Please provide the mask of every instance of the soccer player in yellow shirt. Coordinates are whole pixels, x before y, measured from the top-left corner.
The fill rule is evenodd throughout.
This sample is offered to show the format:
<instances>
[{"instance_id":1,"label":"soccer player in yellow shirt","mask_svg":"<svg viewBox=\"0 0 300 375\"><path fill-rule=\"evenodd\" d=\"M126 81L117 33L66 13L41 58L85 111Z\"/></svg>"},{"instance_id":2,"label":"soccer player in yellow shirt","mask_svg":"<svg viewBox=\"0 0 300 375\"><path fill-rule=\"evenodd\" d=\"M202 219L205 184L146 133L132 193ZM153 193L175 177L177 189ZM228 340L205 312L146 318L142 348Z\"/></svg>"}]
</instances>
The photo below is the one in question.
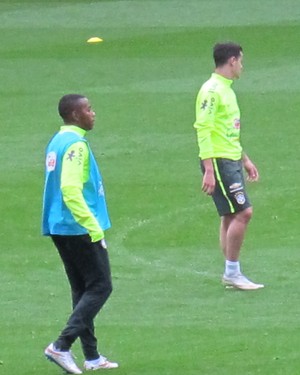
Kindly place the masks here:
<instances>
[{"instance_id":1,"label":"soccer player in yellow shirt","mask_svg":"<svg viewBox=\"0 0 300 375\"><path fill-rule=\"evenodd\" d=\"M196 120L194 124L197 134L201 167L203 173L202 190L212 197L221 218L220 233L220 242L225 258L225 269L222 279L223 284L227 286L245 290L262 289L264 285L252 282L242 274L239 260L240 252L248 224L252 216L253 210L245 189L243 170L246 170L248 181L255 181L259 180L259 173L255 165L243 151L240 141L240 112L235 94L231 87L234 80L240 77L242 70L243 51L240 45L230 42L226 43L219 43L214 46L213 53L215 64L215 70L210 79L203 84L198 94L196 102Z\"/></svg>"}]
</instances>

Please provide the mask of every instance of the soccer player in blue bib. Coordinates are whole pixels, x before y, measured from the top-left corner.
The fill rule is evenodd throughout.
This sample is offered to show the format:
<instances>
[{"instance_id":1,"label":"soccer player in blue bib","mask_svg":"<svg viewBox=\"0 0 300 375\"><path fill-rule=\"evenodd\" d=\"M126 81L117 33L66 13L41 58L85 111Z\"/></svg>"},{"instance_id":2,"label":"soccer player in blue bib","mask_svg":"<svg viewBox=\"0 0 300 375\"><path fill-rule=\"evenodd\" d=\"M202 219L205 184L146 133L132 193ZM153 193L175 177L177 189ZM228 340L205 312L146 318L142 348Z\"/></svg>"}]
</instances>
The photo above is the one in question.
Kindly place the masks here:
<instances>
[{"instance_id":1,"label":"soccer player in blue bib","mask_svg":"<svg viewBox=\"0 0 300 375\"><path fill-rule=\"evenodd\" d=\"M109 369L118 367L118 363L110 362L98 352L94 326L94 319L110 295L112 290L111 275L108 254L104 236L105 230L111 227L106 204L102 178L95 159L85 136L86 132L93 130L95 115L87 98L81 95L69 94L61 98L58 107L58 112L65 123L49 142L46 152L46 163L43 205L43 234L52 238L62 260L71 288L72 293L73 311L58 338L46 348L45 353L46 357L71 374L82 374L81 370L76 364L69 350L77 338L80 339L85 360L84 365L85 370Z\"/></svg>"}]
</instances>

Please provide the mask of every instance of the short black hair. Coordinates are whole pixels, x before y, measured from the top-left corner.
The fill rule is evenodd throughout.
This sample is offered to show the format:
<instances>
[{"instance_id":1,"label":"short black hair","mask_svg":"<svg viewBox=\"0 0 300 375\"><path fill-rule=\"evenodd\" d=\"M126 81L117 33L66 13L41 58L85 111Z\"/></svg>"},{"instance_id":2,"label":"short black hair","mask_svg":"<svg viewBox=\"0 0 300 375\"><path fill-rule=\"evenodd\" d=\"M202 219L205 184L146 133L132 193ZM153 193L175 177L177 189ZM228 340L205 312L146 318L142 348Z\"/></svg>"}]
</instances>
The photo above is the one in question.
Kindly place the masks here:
<instances>
[{"instance_id":1,"label":"short black hair","mask_svg":"<svg viewBox=\"0 0 300 375\"><path fill-rule=\"evenodd\" d=\"M243 52L242 47L238 44L231 42L228 42L224 43L218 43L214 46L213 51L213 55L216 67L222 66L227 63L227 61L232 57L234 57L238 58L241 54L242 50Z\"/></svg>"},{"instance_id":2,"label":"short black hair","mask_svg":"<svg viewBox=\"0 0 300 375\"><path fill-rule=\"evenodd\" d=\"M78 101L86 98L85 96L77 94L67 94L62 97L59 102L58 106L58 110L59 114L62 118L65 121L70 119L72 113L76 108L78 104Z\"/></svg>"}]
</instances>

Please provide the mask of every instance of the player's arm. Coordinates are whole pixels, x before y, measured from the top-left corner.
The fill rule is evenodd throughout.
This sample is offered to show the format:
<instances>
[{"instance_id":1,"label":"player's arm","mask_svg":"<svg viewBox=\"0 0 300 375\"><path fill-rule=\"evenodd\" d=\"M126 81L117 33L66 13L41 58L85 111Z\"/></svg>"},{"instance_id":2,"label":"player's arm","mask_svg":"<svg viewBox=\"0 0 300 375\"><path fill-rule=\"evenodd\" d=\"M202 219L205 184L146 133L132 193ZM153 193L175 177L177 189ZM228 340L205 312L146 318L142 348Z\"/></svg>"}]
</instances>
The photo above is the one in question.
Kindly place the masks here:
<instances>
[{"instance_id":1,"label":"player's arm","mask_svg":"<svg viewBox=\"0 0 300 375\"><path fill-rule=\"evenodd\" d=\"M247 154L243 153L242 158L243 166L247 173L247 180L251 182L258 181L259 178L259 174L258 170L256 166L251 160L248 156Z\"/></svg>"},{"instance_id":2,"label":"player's arm","mask_svg":"<svg viewBox=\"0 0 300 375\"><path fill-rule=\"evenodd\" d=\"M196 120L194 124L197 134L197 138L199 149L199 156L202 160L204 159L213 158L213 146L211 138L212 131L214 130L216 113L219 103L219 96L217 93L209 91L200 91L197 99L196 106Z\"/></svg>"},{"instance_id":3,"label":"player's arm","mask_svg":"<svg viewBox=\"0 0 300 375\"><path fill-rule=\"evenodd\" d=\"M88 147L85 142L80 141L70 146L63 157L61 177L61 189L64 202L72 214L75 220L82 226L86 228L91 238L92 242L98 241L104 238L104 233L97 220L90 210L83 196L83 184L86 177L89 155Z\"/></svg>"},{"instance_id":4,"label":"player's arm","mask_svg":"<svg viewBox=\"0 0 300 375\"><path fill-rule=\"evenodd\" d=\"M202 191L208 194L209 195L213 194L215 187L215 178L214 173L213 162L211 158L207 159L202 160L202 161L204 168L204 173L202 183Z\"/></svg>"},{"instance_id":5,"label":"player's arm","mask_svg":"<svg viewBox=\"0 0 300 375\"><path fill-rule=\"evenodd\" d=\"M202 183L202 190L206 193L210 195L214 192L215 186L215 180L213 164L212 160L213 156L213 146L211 138L211 134L214 128L216 112L218 107L219 102L219 98L217 93L212 92L200 92L197 99L196 108L196 121L194 125L196 129L197 133L197 137L199 149L199 156L202 160L204 168L204 173Z\"/></svg>"}]
</instances>

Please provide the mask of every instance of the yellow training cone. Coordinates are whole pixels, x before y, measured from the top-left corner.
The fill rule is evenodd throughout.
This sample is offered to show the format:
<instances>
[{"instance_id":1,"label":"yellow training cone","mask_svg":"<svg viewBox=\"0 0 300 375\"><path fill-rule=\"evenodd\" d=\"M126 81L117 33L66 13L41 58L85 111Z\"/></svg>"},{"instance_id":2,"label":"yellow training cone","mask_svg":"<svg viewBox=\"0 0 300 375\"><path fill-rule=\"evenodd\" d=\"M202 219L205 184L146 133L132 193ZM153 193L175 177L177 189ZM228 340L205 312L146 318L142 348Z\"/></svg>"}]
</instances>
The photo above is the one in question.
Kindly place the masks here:
<instances>
[{"instance_id":1,"label":"yellow training cone","mask_svg":"<svg viewBox=\"0 0 300 375\"><path fill-rule=\"evenodd\" d=\"M88 39L87 42L88 43L98 43L103 41L104 40L98 37L92 37Z\"/></svg>"}]
</instances>

